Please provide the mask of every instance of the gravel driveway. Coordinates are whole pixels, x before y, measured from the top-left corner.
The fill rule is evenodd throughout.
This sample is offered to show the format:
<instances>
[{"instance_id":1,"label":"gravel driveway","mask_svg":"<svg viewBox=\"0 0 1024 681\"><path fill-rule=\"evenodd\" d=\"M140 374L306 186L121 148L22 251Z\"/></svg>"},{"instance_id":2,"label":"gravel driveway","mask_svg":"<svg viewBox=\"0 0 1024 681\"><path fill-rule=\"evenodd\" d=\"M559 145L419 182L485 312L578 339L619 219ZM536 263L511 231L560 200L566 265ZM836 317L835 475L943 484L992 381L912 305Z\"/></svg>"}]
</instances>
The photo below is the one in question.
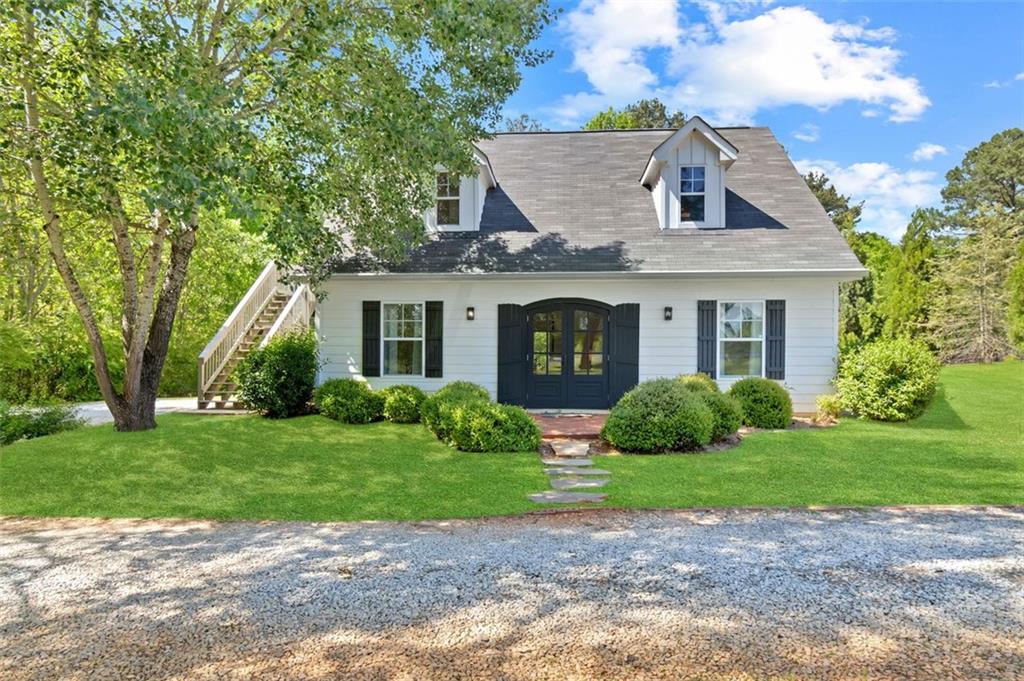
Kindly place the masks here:
<instances>
[{"instance_id":1,"label":"gravel driveway","mask_svg":"<svg viewBox=\"0 0 1024 681\"><path fill-rule=\"evenodd\" d=\"M761 511L560 514L480 521L344 524L0 519L0 674L1 678L506 678L919 678L1024 679L1024 508L951 510Z\"/></svg>"}]
</instances>

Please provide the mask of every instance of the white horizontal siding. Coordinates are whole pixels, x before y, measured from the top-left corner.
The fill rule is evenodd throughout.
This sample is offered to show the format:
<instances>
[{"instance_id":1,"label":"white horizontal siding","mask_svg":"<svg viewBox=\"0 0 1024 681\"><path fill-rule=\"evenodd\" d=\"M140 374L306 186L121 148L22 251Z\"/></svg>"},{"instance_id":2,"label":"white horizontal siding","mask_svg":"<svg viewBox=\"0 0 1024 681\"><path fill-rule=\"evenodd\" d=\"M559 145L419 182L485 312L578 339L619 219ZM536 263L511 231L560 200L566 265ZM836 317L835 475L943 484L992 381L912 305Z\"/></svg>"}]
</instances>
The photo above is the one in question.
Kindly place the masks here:
<instances>
[{"instance_id":1,"label":"white horizontal siding","mask_svg":"<svg viewBox=\"0 0 1024 681\"><path fill-rule=\"evenodd\" d=\"M336 277L325 283L327 297L320 303L318 319L323 365L320 378L360 377L362 310L363 300L398 301L421 300L444 300L444 378L385 377L368 379L374 387L410 382L430 392L453 380L469 380L483 385L496 395L497 357L497 306L502 303L528 304L542 299L568 297L588 298L611 304L640 303L640 380L696 372L697 300L735 301L778 299L787 300L786 386L791 392L797 412L813 411L815 395L830 392L837 349L837 280L828 277L791 277L682 279L491 279L355 277ZM665 306L674 307L673 321L663 320ZM466 306L475 307L476 319L466 321ZM729 381L719 381L727 389Z\"/></svg>"}]
</instances>

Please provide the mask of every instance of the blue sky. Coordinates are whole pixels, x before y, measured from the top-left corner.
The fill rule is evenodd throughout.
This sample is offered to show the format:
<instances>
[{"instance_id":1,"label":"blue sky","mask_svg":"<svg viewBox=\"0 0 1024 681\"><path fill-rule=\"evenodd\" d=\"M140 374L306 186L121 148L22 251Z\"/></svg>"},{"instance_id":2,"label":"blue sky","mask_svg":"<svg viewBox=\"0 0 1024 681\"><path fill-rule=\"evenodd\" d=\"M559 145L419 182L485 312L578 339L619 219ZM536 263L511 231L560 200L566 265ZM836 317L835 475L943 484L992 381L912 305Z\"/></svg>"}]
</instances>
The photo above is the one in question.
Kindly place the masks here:
<instances>
[{"instance_id":1,"label":"blue sky","mask_svg":"<svg viewBox=\"0 0 1024 681\"><path fill-rule=\"evenodd\" d=\"M576 129L596 111L654 95L690 115L699 114L713 125L768 125L802 171L814 168L827 172L841 191L866 202L862 226L898 239L915 205L938 205L945 172L960 161L965 151L1007 127L1024 126L1024 2L840 2L792 4L756 0L679 3L672 0L585 0L579 3L554 3L563 10L556 23L547 29L538 45L555 53L549 63L526 72L521 89L506 103L506 115L529 114L552 129Z\"/></svg>"}]
</instances>

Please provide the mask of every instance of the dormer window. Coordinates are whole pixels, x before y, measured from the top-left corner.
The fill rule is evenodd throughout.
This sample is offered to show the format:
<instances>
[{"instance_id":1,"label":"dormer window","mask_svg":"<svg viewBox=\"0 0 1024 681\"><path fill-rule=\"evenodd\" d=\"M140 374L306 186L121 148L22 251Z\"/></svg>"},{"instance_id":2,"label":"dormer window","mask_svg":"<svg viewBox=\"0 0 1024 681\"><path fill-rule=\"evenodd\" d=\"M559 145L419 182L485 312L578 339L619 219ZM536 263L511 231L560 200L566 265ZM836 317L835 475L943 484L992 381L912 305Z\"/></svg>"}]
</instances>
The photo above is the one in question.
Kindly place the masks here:
<instances>
[{"instance_id":1,"label":"dormer window","mask_svg":"<svg viewBox=\"0 0 1024 681\"><path fill-rule=\"evenodd\" d=\"M701 165L685 165L680 167L680 223L703 223L705 219L705 167Z\"/></svg>"},{"instance_id":2,"label":"dormer window","mask_svg":"<svg viewBox=\"0 0 1024 681\"><path fill-rule=\"evenodd\" d=\"M459 177L453 173L439 172L437 176L436 207L436 223L438 227L458 226L460 219L460 206L459 196L460 184Z\"/></svg>"}]
</instances>

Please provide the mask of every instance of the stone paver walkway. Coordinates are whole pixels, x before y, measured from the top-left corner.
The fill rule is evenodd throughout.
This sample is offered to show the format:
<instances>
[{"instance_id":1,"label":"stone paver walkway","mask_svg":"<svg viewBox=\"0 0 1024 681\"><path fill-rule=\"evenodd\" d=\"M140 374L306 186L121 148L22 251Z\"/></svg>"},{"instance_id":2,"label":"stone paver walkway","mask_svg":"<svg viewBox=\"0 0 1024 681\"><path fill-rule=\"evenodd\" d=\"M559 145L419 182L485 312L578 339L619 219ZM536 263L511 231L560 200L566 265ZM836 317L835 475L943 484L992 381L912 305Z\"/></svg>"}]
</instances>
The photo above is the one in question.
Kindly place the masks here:
<instances>
[{"instance_id":1,"label":"stone paver walkway","mask_svg":"<svg viewBox=\"0 0 1024 681\"><path fill-rule=\"evenodd\" d=\"M603 501L608 497L605 493L578 491L603 487L608 481L609 471L593 467L593 460L588 456L591 442L587 440L567 439L546 439L545 443L555 455L542 457L545 472L549 477L552 490L530 495L530 499L536 503L556 503L571 504Z\"/></svg>"}]
</instances>

